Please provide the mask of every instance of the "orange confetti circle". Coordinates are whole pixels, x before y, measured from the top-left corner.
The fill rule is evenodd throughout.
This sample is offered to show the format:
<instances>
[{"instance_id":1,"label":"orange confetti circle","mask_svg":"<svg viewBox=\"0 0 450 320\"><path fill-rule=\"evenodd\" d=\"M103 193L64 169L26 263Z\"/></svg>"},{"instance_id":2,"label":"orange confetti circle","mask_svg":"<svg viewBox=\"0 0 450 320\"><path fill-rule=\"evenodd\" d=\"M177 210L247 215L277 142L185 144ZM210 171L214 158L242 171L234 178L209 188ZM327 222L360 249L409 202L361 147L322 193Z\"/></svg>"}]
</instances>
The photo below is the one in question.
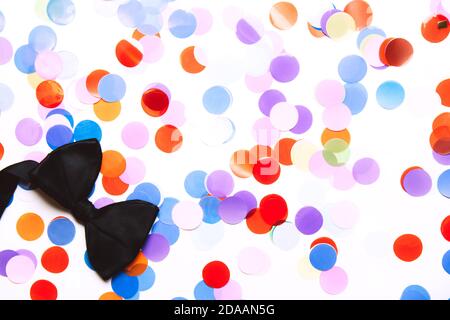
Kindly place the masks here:
<instances>
[{"instance_id":1,"label":"orange confetti circle","mask_svg":"<svg viewBox=\"0 0 450 320\"><path fill-rule=\"evenodd\" d=\"M436 89L436 91L440 97L441 99L441 103L443 106L450 107L450 79L445 79L439 83Z\"/></svg>"},{"instance_id":2,"label":"orange confetti circle","mask_svg":"<svg viewBox=\"0 0 450 320\"><path fill-rule=\"evenodd\" d=\"M148 260L142 252L139 252L139 253L133 261L127 266L125 270L128 275L131 276L138 276L144 273L146 270L148 266Z\"/></svg>"},{"instance_id":3,"label":"orange confetti circle","mask_svg":"<svg viewBox=\"0 0 450 320\"><path fill-rule=\"evenodd\" d=\"M287 30L293 27L296 22L298 17L298 13L296 7L292 3L286 2L278 2L272 6L270 12L270 16L269 16L271 24L275 27L281 30Z\"/></svg>"},{"instance_id":4,"label":"orange confetti circle","mask_svg":"<svg viewBox=\"0 0 450 320\"><path fill-rule=\"evenodd\" d=\"M109 74L109 72L105 70L99 69L91 72L86 78L86 87L88 91L91 95L95 97L100 98L100 96L98 90L98 86L101 79L105 76Z\"/></svg>"},{"instance_id":5,"label":"orange confetti circle","mask_svg":"<svg viewBox=\"0 0 450 320\"><path fill-rule=\"evenodd\" d=\"M433 151L441 155L446 155L450 154L450 126L446 125L447 126L442 126L435 128L430 136L429 142L431 147Z\"/></svg>"},{"instance_id":6,"label":"orange confetti circle","mask_svg":"<svg viewBox=\"0 0 450 320\"><path fill-rule=\"evenodd\" d=\"M444 113L442 113L435 118L432 125L432 129L434 130L442 126L450 125L450 113L448 112Z\"/></svg>"},{"instance_id":7,"label":"orange confetti circle","mask_svg":"<svg viewBox=\"0 0 450 320\"><path fill-rule=\"evenodd\" d=\"M352 16L355 22L356 26L356 30L360 30L367 27L372 23L373 15L372 9L368 3L362 0L352 0L345 6L344 11L345 12Z\"/></svg>"},{"instance_id":8,"label":"orange confetti circle","mask_svg":"<svg viewBox=\"0 0 450 320\"><path fill-rule=\"evenodd\" d=\"M406 262L410 262L415 260L421 255L423 248L421 240L416 235L410 234L404 234L397 238L394 243L393 248L395 255L401 260Z\"/></svg>"},{"instance_id":9,"label":"orange confetti circle","mask_svg":"<svg viewBox=\"0 0 450 320\"><path fill-rule=\"evenodd\" d=\"M160 127L157 131L155 135L155 143L158 148L162 151L166 153L172 153L178 150L182 146L183 138L182 134L179 129L172 125L167 125Z\"/></svg>"},{"instance_id":10,"label":"orange confetti circle","mask_svg":"<svg viewBox=\"0 0 450 320\"><path fill-rule=\"evenodd\" d=\"M110 150L103 152L101 168L101 172L104 176L109 177L119 177L126 169L126 160L120 152L112 150Z\"/></svg>"},{"instance_id":11,"label":"orange confetti circle","mask_svg":"<svg viewBox=\"0 0 450 320\"><path fill-rule=\"evenodd\" d=\"M123 40L119 41L116 47L116 56L119 62L123 65L127 67L135 67L142 61L143 57L143 56L142 52L129 42L126 40Z\"/></svg>"},{"instance_id":12,"label":"orange confetti circle","mask_svg":"<svg viewBox=\"0 0 450 320\"><path fill-rule=\"evenodd\" d=\"M252 176L253 166L253 165L250 160L250 152L247 150L238 150L233 153L230 160L230 168L233 173L234 174L238 177L243 178L247 178L251 176Z\"/></svg>"},{"instance_id":13,"label":"orange confetti circle","mask_svg":"<svg viewBox=\"0 0 450 320\"><path fill-rule=\"evenodd\" d=\"M190 46L183 50L180 55L180 63L184 71L193 74L199 73L205 69L205 66L199 63L196 58L195 55L195 48L194 46Z\"/></svg>"},{"instance_id":14,"label":"orange confetti circle","mask_svg":"<svg viewBox=\"0 0 450 320\"><path fill-rule=\"evenodd\" d=\"M123 182L119 177L115 177L111 178L109 177L103 176L102 180L102 184L104 189L108 194L118 196L124 194L128 189L129 185Z\"/></svg>"},{"instance_id":15,"label":"orange confetti circle","mask_svg":"<svg viewBox=\"0 0 450 320\"><path fill-rule=\"evenodd\" d=\"M41 236L43 232L45 227L44 222L40 216L34 213L26 213L21 216L17 221L16 228L17 232L21 238L28 241L32 241L37 239Z\"/></svg>"},{"instance_id":16,"label":"orange confetti circle","mask_svg":"<svg viewBox=\"0 0 450 320\"><path fill-rule=\"evenodd\" d=\"M274 149L274 153L273 157L281 164L286 165L292 165L293 163L291 157L291 151L293 146L297 141L297 140L290 138L283 138L277 142Z\"/></svg>"},{"instance_id":17,"label":"orange confetti circle","mask_svg":"<svg viewBox=\"0 0 450 320\"><path fill-rule=\"evenodd\" d=\"M64 98L64 92L62 88L59 83L53 80L45 80L38 85L36 89L36 95L37 99L41 105L47 108L54 108L60 105Z\"/></svg>"},{"instance_id":18,"label":"orange confetti circle","mask_svg":"<svg viewBox=\"0 0 450 320\"><path fill-rule=\"evenodd\" d=\"M4 154L4 148L2 144L0 142L0 160L3 158Z\"/></svg>"},{"instance_id":19,"label":"orange confetti circle","mask_svg":"<svg viewBox=\"0 0 450 320\"><path fill-rule=\"evenodd\" d=\"M327 128L322 132L321 138L321 142L323 146L329 141L333 139L339 139L343 140L349 144L350 144L351 140L351 136L349 130L345 129L341 131L333 131Z\"/></svg>"},{"instance_id":20,"label":"orange confetti circle","mask_svg":"<svg viewBox=\"0 0 450 320\"><path fill-rule=\"evenodd\" d=\"M46 250L43 254L41 258L41 263L44 268L48 271L52 273L60 273L64 271L67 267L69 263L69 258L66 252L62 247L55 246Z\"/></svg>"},{"instance_id":21,"label":"orange confetti circle","mask_svg":"<svg viewBox=\"0 0 450 320\"><path fill-rule=\"evenodd\" d=\"M114 292L107 292L103 294L99 297L99 300L125 300Z\"/></svg>"},{"instance_id":22,"label":"orange confetti circle","mask_svg":"<svg viewBox=\"0 0 450 320\"><path fill-rule=\"evenodd\" d=\"M308 29L311 34L312 35L317 38L320 38L325 36L323 32L320 30L315 29L309 22L307 23Z\"/></svg>"},{"instance_id":23,"label":"orange confetti circle","mask_svg":"<svg viewBox=\"0 0 450 320\"><path fill-rule=\"evenodd\" d=\"M428 41L434 43L438 43L446 39L450 33L450 29L449 20L445 16L441 15L437 15L432 17L422 23L421 30L423 37Z\"/></svg>"},{"instance_id":24,"label":"orange confetti circle","mask_svg":"<svg viewBox=\"0 0 450 320\"><path fill-rule=\"evenodd\" d=\"M272 225L268 224L263 218L261 214L261 212L259 208L257 208L250 211L246 218L246 222L248 229L252 232L256 234L265 234L269 232L272 228Z\"/></svg>"},{"instance_id":25,"label":"orange confetti circle","mask_svg":"<svg viewBox=\"0 0 450 320\"><path fill-rule=\"evenodd\" d=\"M94 112L99 119L103 121L112 121L116 119L120 114L121 110L121 105L120 101L114 102L107 102L102 99L101 99L96 103L94 105Z\"/></svg>"}]
</instances>

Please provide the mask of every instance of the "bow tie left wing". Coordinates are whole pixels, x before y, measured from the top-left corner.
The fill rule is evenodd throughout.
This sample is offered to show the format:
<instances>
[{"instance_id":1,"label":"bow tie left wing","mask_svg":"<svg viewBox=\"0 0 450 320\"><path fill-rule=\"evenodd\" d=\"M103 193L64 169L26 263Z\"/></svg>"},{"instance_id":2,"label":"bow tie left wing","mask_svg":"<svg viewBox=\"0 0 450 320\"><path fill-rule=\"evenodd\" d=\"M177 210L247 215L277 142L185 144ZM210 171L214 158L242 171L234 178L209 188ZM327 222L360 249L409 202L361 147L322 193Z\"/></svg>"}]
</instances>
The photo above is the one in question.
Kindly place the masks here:
<instances>
[{"instance_id":1,"label":"bow tie left wing","mask_svg":"<svg viewBox=\"0 0 450 320\"><path fill-rule=\"evenodd\" d=\"M89 259L93 267L105 281L106 280L116 275L125 269L135 258L145 243L145 242L159 210L157 206L147 202L138 200L131 200L117 203L101 208L92 220L85 226L86 230L86 242Z\"/></svg>"},{"instance_id":2,"label":"bow tie left wing","mask_svg":"<svg viewBox=\"0 0 450 320\"><path fill-rule=\"evenodd\" d=\"M76 203L81 200L87 199L89 194L94 186L101 167L102 154L100 144L94 139L81 141L63 146L55 150L49 154L31 174L34 184L54 199L65 208L70 209Z\"/></svg>"}]
</instances>

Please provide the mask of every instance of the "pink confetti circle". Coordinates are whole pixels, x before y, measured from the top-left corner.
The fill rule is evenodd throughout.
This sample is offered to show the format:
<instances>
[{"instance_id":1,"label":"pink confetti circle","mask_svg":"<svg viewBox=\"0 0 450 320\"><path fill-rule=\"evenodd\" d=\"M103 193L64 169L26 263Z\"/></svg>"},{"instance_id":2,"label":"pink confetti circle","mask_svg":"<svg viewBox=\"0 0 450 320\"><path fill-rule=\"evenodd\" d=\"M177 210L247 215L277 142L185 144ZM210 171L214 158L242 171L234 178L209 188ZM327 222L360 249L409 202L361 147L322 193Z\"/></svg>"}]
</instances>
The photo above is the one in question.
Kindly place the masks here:
<instances>
[{"instance_id":1,"label":"pink confetti circle","mask_svg":"<svg viewBox=\"0 0 450 320\"><path fill-rule=\"evenodd\" d=\"M238 266L241 272L248 275L258 275L266 273L270 267L270 258L266 253L259 249L255 247L249 247L244 249L239 253L238 258Z\"/></svg>"},{"instance_id":2,"label":"pink confetti circle","mask_svg":"<svg viewBox=\"0 0 450 320\"><path fill-rule=\"evenodd\" d=\"M0 65L3 65L7 63L11 60L13 53L13 48L11 44L6 38L0 37Z\"/></svg>"},{"instance_id":3,"label":"pink confetti circle","mask_svg":"<svg viewBox=\"0 0 450 320\"><path fill-rule=\"evenodd\" d=\"M63 61L60 56L56 52L50 51L46 51L41 53L36 57L35 64L35 68L37 73L44 79L48 79L52 80L57 78L63 70Z\"/></svg>"},{"instance_id":4,"label":"pink confetti circle","mask_svg":"<svg viewBox=\"0 0 450 320\"><path fill-rule=\"evenodd\" d=\"M149 140L149 134L147 128L143 123L139 122L130 122L123 128L122 133L122 139L125 145L132 149L141 149L146 146Z\"/></svg>"},{"instance_id":5,"label":"pink confetti circle","mask_svg":"<svg viewBox=\"0 0 450 320\"><path fill-rule=\"evenodd\" d=\"M175 224L180 228L184 230L193 230L197 228L201 225L203 217L203 211L199 204L194 202L188 201L180 201L173 207L172 214L172 219Z\"/></svg>"},{"instance_id":6,"label":"pink confetti circle","mask_svg":"<svg viewBox=\"0 0 450 320\"><path fill-rule=\"evenodd\" d=\"M152 63L156 62L161 59L164 53L164 46L162 41L160 37L147 35L142 38L139 41L141 44L143 48L143 61L147 63Z\"/></svg>"},{"instance_id":7,"label":"pink confetti circle","mask_svg":"<svg viewBox=\"0 0 450 320\"><path fill-rule=\"evenodd\" d=\"M275 128L281 131L288 131L294 127L297 123L299 117L297 109L295 106L286 102L280 102L273 106L270 112L270 120L274 128Z\"/></svg>"},{"instance_id":8,"label":"pink confetti circle","mask_svg":"<svg viewBox=\"0 0 450 320\"><path fill-rule=\"evenodd\" d=\"M38 143L41 139L43 134L43 130L40 124L33 119L29 118L22 119L17 125L15 132L17 140L21 143L26 146L32 146Z\"/></svg>"},{"instance_id":9,"label":"pink confetti circle","mask_svg":"<svg viewBox=\"0 0 450 320\"><path fill-rule=\"evenodd\" d=\"M91 95L87 89L86 85L86 81L87 77L83 77L77 81L75 89L76 95L80 102L84 104L93 104L99 101L101 99Z\"/></svg>"},{"instance_id":10,"label":"pink confetti circle","mask_svg":"<svg viewBox=\"0 0 450 320\"><path fill-rule=\"evenodd\" d=\"M336 295L344 291L348 284L348 277L346 272L341 268L336 266L331 269L327 271L321 272L320 277L320 284L322 289L327 293L332 295Z\"/></svg>"},{"instance_id":11,"label":"pink confetti circle","mask_svg":"<svg viewBox=\"0 0 450 320\"><path fill-rule=\"evenodd\" d=\"M332 221L338 228L345 229L350 229L354 227L358 220L359 216L359 211L355 204L351 202L347 201L342 201L332 205L329 209L328 213L330 216Z\"/></svg>"},{"instance_id":12,"label":"pink confetti circle","mask_svg":"<svg viewBox=\"0 0 450 320\"><path fill-rule=\"evenodd\" d=\"M182 103L178 101L171 101L169 104L168 110L160 118L163 124L172 125L178 128L182 126L186 122L185 109L185 105Z\"/></svg>"},{"instance_id":13,"label":"pink confetti circle","mask_svg":"<svg viewBox=\"0 0 450 320\"><path fill-rule=\"evenodd\" d=\"M339 81L333 80L322 80L317 86L315 91L315 95L317 100L322 106L327 107L339 105L344 101L345 97L345 89L343 85Z\"/></svg>"},{"instance_id":14,"label":"pink confetti circle","mask_svg":"<svg viewBox=\"0 0 450 320\"><path fill-rule=\"evenodd\" d=\"M344 167L333 167L334 171L333 176L333 180L332 184L336 189L341 190L348 190L352 188L355 184L356 183L353 177L352 173L348 168Z\"/></svg>"},{"instance_id":15,"label":"pink confetti circle","mask_svg":"<svg viewBox=\"0 0 450 320\"><path fill-rule=\"evenodd\" d=\"M195 32L193 32L197 35L201 35L205 34L211 29L213 22L213 18L211 14L207 9L203 8L192 8L191 10L195 17L197 22L197 26Z\"/></svg>"},{"instance_id":16,"label":"pink confetti circle","mask_svg":"<svg viewBox=\"0 0 450 320\"><path fill-rule=\"evenodd\" d=\"M309 169L312 174L319 178L328 178L332 176L334 171L333 167L329 165L325 159L324 159L322 151L316 151L318 152L314 153L310 159L309 164Z\"/></svg>"},{"instance_id":17,"label":"pink confetti circle","mask_svg":"<svg viewBox=\"0 0 450 320\"><path fill-rule=\"evenodd\" d=\"M104 198L100 198L94 202L94 207L98 209L100 209L106 206L114 203L114 200L111 199L107 197L102 197Z\"/></svg>"},{"instance_id":18,"label":"pink confetti circle","mask_svg":"<svg viewBox=\"0 0 450 320\"><path fill-rule=\"evenodd\" d=\"M326 127L331 130L336 131L340 131L346 129L349 125L351 121L352 115L350 109L341 103L340 105L331 106L326 108L323 113L323 121Z\"/></svg>"},{"instance_id":19,"label":"pink confetti circle","mask_svg":"<svg viewBox=\"0 0 450 320\"><path fill-rule=\"evenodd\" d=\"M270 73L271 72L266 72L266 73L260 76L252 76L248 74L245 77L245 82L249 90L256 93L261 93L269 89L270 88L273 81L273 79Z\"/></svg>"},{"instance_id":20,"label":"pink confetti circle","mask_svg":"<svg viewBox=\"0 0 450 320\"><path fill-rule=\"evenodd\" d=\"M9 260L6 266L6 274L9 280L14 283L19 284L27 283L26 282L31 279L35 271L35 264L32 259L27 256L23 255L17 255Z\"/></svg>"},{"instance_id":21,"label":"pink confetti circle","mask_svg":"<svg viewBox=\"0 0 450 320\"><path fill-rule=\"evenodd\" d=\"M137 158L133 157L130 157L126 159L126 168L124 172L120 177L121 180L126 183L130 185L132 185L136 184L140 182L145 178L146 172L146 167L143 161Z\"/></svg>"}]
</instances>

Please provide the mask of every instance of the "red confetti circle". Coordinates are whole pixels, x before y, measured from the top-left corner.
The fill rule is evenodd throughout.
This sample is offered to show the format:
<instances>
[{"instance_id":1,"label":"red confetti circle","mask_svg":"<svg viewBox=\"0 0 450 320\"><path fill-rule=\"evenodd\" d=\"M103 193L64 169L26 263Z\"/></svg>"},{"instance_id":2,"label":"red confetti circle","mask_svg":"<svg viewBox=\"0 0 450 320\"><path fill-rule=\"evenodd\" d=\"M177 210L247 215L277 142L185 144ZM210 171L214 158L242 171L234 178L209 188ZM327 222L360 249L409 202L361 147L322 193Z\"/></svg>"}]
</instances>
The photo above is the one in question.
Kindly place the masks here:
<instances>
[{"instance_id":1,"label":"red confetti circle","mask_svg":"<svg viewBox=\"0 0 450 320\"><path fill-rule=\"evenodd\" d=\"M288 209L286 201L280 195L274 194L270 194L261 199L260 204L260 211L262 219L267 223L273 226L279 225L285 222L287 218L288 214Z\"/></svg>"},{"instance_id":2,"label":"red confetti circle","mask_svg":"<svg viewBox=\"0 0 450 320\"><path fill-rule=\"evenodd\" d=\"M230 278L230 273L229 269L226 264L220 261L212 261L203 267L202 276L204 281L209 287L214 288L221 288L225 286L229 282Z\"/></svg>"},{"instance_id":3,"label":"red confetti circle","mask_svg":"<svg viewBox=\"0 0 450 320\"><path fill-rule=\"evenodd\" d=\"M30 289L30 296L32 300L56 300L57 298L57 289L55 285L49 281L45 280L39 280L35 282L34 282Z\"/></svg>"},{"instance_id":4,"label":"red confetti circle","mask_svg":"<svg viewBox=\"0 0 450 320\"><path fill-rule=\"evenodd\" d=\"M116 56L119 62L123 65L127 67L135 67L142 61L143 57L143 56L142 52L129 42L126 40L123 40L119 41L116 47Z\"/></svg>"},{"instance_id":5,"label":"red confetti circle","mask_svg":"<svg viewBox=\"0 0 450 320\"><path fill-rule=\"evenodd\" d=\"M149 115L153 117L160 117L165 114L168 108L169 104L169 99L166 93L159 89L155 88L151 88L144 92L142 96L141 103L143 110Z\"/></svg>"},{"instance_id":6,"label":"red confetti circle","mask_svg":"<svg viewBox=\"0 0 450 320\"><path fill-rule=\"evenodd\" d=\"M397 238L394 243L393 247L395 255L401 260L406 262L410 262L415 260L421 255L423 248L421 240L416 235L410 234L404 234Z\"/></svg>"},{"instance_id":7,"label":"red confetti circle","mask_svg":"<svg viewBox=\"0 0 450 320\"><path fill-rule=\"evenodd\" d=\"M441 228L441 232L445 240L450 241L450 215L449 215L442 221Z\"/></svg>"},{"instance_id":8,"label":"red confetti circle","mask_svg":"<svg viewBox=\"0 0 450 320\"><path fill-rule=\"evenodd\" d=\"M257 161L253 168L252 172L255 179L262 184L266 184L267 185L272 184L277 181L280 175L281 169L279 163L275 159L271 158L262 158Z\"/></svg>"},{"instance_id":9,"label":"red confetti circle","mask_svg":"<svg viewBox=\"0 0 450 320\"><path fill-rule=\"evenodd\" d=\"M55 246L46 250L43 254L41 258L41 262L43 267L48 271L52 273L60 273L64 271L67 267L69 263L69 258L66 252L62 247Z\"/></svg>"}]
</instances>

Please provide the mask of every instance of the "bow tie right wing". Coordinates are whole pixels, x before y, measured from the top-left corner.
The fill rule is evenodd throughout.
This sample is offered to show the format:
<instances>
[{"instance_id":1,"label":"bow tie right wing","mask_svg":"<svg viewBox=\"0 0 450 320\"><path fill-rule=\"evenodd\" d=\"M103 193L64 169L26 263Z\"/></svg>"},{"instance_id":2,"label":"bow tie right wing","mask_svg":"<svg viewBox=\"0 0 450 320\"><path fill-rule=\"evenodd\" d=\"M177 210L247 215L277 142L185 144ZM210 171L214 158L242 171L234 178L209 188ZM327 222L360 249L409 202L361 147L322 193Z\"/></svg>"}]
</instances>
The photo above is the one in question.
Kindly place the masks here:
<instances>
[{"instance_id":1,"label":"bow tie right wing","mask_svg":"<svg viewBox=\"0 0 450 320\"><path fill-rule=\"evenodd\" d=\"M148 202L137 200L132 200L113 204L100 209L96 216L85 226L86 230L86 242L89 259L93 267L104 280L107 280L124 270L135 258L145 243L147 237L159 211L158 207Z\"/></svg>"}]
</instances>

